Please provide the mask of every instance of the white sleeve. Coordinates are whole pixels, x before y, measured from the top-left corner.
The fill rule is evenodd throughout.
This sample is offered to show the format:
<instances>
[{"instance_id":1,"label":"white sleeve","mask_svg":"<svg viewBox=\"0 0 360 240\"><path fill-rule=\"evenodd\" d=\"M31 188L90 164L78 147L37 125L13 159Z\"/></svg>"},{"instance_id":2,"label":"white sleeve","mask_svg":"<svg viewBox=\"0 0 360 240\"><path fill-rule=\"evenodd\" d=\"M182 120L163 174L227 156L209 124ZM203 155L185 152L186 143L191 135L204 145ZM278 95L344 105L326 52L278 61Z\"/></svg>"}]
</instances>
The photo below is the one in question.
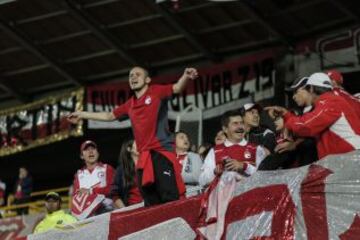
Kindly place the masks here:
<instances>
[{"instance_id":1,"label":"white sleeve","mask_svg":"<svg viewBox=\"0 0 360 240\"><path fill-rule=\"evenodd\" d=\"M266 152L264 148L260 146L258 146L256 150L256 166L250 165L252 164L247 164L247 167L244 172L249 175L255 174L254 173L258 170L257 169L262 161L263 161L266 156Z\"/></svg>"},{"instance_id":2,"label":"white sleeve","mask_svg":"<svg viewBox=\"0 0 360 240\"><path fill-rule=\"evenodd\" d=\"M200 174L202 166L202 161L199 155L191 152L189 152L184 162L183 163L183 169L181 174L186 185L187 184L198 184Z\"/></svg>"},{"instance_id":3,"label":"white sleeve","mask_svg":"<svg viewBox=\"0 0 360 240\"><path fill-rule=\"evenodd\" d=\"M212 148L207 155L204 161L204 163L201 169L201 172L199 178L199 184L204 187L205 186L209 184L215 177L214 171L216 166L215 160L215 156L214 149Z\"/></svg>"},{"instance_id":4,"label":"white sleeve","mask_svg":"<svg viewBox=\"0 0 360 240\"><path fill-rule=\"evenodd\" d=\"M6 184L5 183L0 181L0 189L1 189L5 191L6 189Z\"/></svg>"}]
</instances>

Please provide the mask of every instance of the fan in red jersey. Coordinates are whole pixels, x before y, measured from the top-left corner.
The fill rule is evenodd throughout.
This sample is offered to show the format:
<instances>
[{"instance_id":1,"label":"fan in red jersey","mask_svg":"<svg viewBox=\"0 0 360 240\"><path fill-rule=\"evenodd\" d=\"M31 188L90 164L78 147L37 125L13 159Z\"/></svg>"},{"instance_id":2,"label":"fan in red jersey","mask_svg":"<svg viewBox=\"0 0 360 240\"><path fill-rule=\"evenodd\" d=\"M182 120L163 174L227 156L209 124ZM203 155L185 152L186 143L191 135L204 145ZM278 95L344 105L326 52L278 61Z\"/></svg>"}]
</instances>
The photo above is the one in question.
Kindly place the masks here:
<instances>
[{"instance_id":1,"label":"fan in red jersey","mask_svg":"<svg viewBox=\"0 0 360 240\"><path fill-rule=\"evenodd\" d=\"M244 176L248 176L254 173L261 162L264 158L265 154L265 150L261 147L254 144L250 143L244 138L245 134L245 128L241 114L239 111L227 111L222 117L222 124L223 130L227 137L223 144L219 144L212 148L205 159L200 176L199 181L200 185L205 186L211 183L214 179L216 175L221 175L223 171L229 171L238 173Z\"/></svg>"},{"instance_id":2,"label":"fan in red jersey","mask_svg":"<svg viewBox=\"0 0 360 240\"><path fill-rule=\"evenodd\" d=\"M333 86L333 90L334 94L343 97L355 111L358 117L360 118L360 99L355 96L352 95L346 91L343 87L343 78L342 74L338 71L334 70L330 70L325 73L329 76L329 77Z\"/></svg>"},{"instance_id":3,"label":"fan in red jersey","mask_svg":"<svg viewBox=\"0 0 360 240\"><path fill-rule=\"evenodd\" d=\"M125 115L129 116L131 122L136 143L140 154L137 166L138 184L146 206L167 202L179 199L185 192L185 186L181 177L181 168L179 164L176 160L176 155L174 150L172 134L168 131L167 106L167 102L172 95L182 92L186 85L188 80L197 78L198 74L196 69L192 68L186 68L183 74L180 78L177 83L164 85L150 85L151 79L147 70L141 67L134 67L130 70L129 77L129 84L135 95L125 103L117 107L111 112L75 112L70 114L68 118L70 122L75 123L82 119L87 119L105 121L113 121Z\"/></svg>"},{"instance_id":4,"label":"fan in red jersey","mask_svg":"<svg viewBox=\"0 0 360 240\"><path fill-rule=\"evenodd\" d=\"M99 154L96 143L90 140L83 142L80 148L81 153L80 157L84 160L85 166L77 171L74 178L72 202L72 214L81 220L93 215L94 215L109 211L113 209L113 203L110 197L111 184L114 176L114 169L110 165L99 162Z\"/></svg>"}]
</instances>

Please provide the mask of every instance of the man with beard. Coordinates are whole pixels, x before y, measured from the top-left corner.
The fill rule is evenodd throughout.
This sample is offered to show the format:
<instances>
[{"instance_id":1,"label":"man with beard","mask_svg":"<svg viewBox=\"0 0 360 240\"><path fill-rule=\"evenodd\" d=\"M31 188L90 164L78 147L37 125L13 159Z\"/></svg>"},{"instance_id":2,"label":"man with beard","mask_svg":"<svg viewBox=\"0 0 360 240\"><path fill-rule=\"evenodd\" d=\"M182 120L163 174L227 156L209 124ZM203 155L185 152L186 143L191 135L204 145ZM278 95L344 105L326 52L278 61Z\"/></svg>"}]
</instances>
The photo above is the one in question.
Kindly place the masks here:
<instances>
[{"instance_id":1,"label":"man with beard","mask_svg":"<svg viewBox=\"0 0 360 240\"><path fill-rule=\"evenodd\" d=\"M205 159L200 176L199 181L200 185L205 186L209 185L217 175L221 175L225 171L229 171L238 173L243 176L248 176L253 174L265 156L265 150L261 147L254 144L250 143L244 138L245 134L245 127L240 111L227 111L222 117L221 121L223 130L227 137L223 144L220 144L211 149Z\"/></svg>"},{"instance_id":2,"label":"man with beard","mask_svg":"<svg viewBox=\"0 0 360 240\"><path fill-rule=\"evenodd\" d=\"M167 202L179 199L185 192L185 187L181 177L181 170L180 166L177 162L173 144L173 139L168 129L167 108L167 101L172 95L182 92L186 85L188 80L197 78L198 74L196 69L192 68L186 68L183 74L175 84L159 85L150 85L151 79L147 70L141 67L135 67L130 70L129 77L129 84L135 95L125 103L117 107L111 112L76 112L69 115L69 122L76 123L81 119L87 119L103 121L114 121L124 115L128 115L131 121L134 135L140 155L137 165L138 181L139 187L146 206Z\"/></svg>"}]
</instances>

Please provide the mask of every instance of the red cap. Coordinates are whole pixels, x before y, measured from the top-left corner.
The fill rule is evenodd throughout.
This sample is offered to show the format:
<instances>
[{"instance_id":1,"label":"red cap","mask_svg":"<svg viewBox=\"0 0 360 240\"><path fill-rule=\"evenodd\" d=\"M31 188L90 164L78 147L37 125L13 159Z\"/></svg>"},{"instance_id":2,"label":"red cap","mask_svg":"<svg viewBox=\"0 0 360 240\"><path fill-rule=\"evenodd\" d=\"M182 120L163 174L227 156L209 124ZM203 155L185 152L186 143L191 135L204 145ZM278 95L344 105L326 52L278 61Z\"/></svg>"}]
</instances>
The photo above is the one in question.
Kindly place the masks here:
<instances>
[{"instance_id":1,"label":"red cap","mask_svg":"<svg viewBox=\"0 0 360 240\"><path fill-rule=\"evenodd\" d=\"M98 148L97 147L96 143L90 140L88 140L86 141L81 144L80 150L83 151L89 146L93 146L94 148Z\"/></svg>"},{"instance_id":2,"label":"red cap","mask_svg":"<svg viewBox=\"0 0 360 240\"><path fill-rule=\"evenodd\" d=\"M334 81L341 85L343 84L343 77L341 73L339 71L335 70L330 70L326 72L326 73L332 81Z\"/></svg>"}]
</instances>

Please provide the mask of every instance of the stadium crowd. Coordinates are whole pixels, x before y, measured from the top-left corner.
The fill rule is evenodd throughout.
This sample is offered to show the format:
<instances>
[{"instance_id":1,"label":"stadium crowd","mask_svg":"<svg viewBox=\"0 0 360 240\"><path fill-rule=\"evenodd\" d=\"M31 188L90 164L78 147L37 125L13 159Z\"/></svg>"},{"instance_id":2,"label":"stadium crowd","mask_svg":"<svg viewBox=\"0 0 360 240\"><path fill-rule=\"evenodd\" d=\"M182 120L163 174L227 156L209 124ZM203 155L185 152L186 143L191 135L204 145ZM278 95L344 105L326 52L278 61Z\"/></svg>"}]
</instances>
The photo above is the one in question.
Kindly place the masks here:
<instances>
[{"instance_id":1,"label":"stadium crowd","mask_svg":"<svg viewBox=\"0 0 360 240\"><path fill-rule=\"evenodd\" d=\"M184 198L191 195L191 191L201 192L224 174L229 173L239 181L252 175L257 171L294 168L306 165L332 154L346 153L360 148L360 100L343 89L343 77L338 71L332 70L325 73L319 72L297 80L287 89L297 106L295 110L289 109L279 106L261 106L256 103L247 103L235 110L227 111L222 115L219 130L212 143L206 143L197 147L198 151L194 153L188 134L182 130L175 133L175 144L172 135L168 130L166 101L173 95L181 92L189 80L195 80L198 74L195 68L187 68L176 84L164 85L153 85L147 71L140 67L135 67L130 71L129 84L135 95L124 104L117 107L111 112L98 113L84 112L75 112L68 116L69 121L75 124L82 119L89 119L103 121L113 121L124 115L128 114L133 126L134 138L123 143L119 156L119 161L116 171L112 166L100 162L100 151L95 141L88 140L80 145L80 155L84 162L84 167L78 170L74 178L71 209L72 215L81 220L95 215L136 204L150 206ZM59 197L55 192L46 196L47 201L51 200L54 204L48 203L47 210L50 215L59 210ZM265 115L275 126L274 132L262 119ZM18 185L25 197L24 178L20 178ZM56 216L73 220L61 212ZM36 231L43 231L43 227L38 227ZM4 184L0 184L0 190L5 188ZM0 203L3 196L0 191ZM55 224L48 224L50 229ZM14 194L20 196L18 191Z\"/></svg>"}]
</instances>

